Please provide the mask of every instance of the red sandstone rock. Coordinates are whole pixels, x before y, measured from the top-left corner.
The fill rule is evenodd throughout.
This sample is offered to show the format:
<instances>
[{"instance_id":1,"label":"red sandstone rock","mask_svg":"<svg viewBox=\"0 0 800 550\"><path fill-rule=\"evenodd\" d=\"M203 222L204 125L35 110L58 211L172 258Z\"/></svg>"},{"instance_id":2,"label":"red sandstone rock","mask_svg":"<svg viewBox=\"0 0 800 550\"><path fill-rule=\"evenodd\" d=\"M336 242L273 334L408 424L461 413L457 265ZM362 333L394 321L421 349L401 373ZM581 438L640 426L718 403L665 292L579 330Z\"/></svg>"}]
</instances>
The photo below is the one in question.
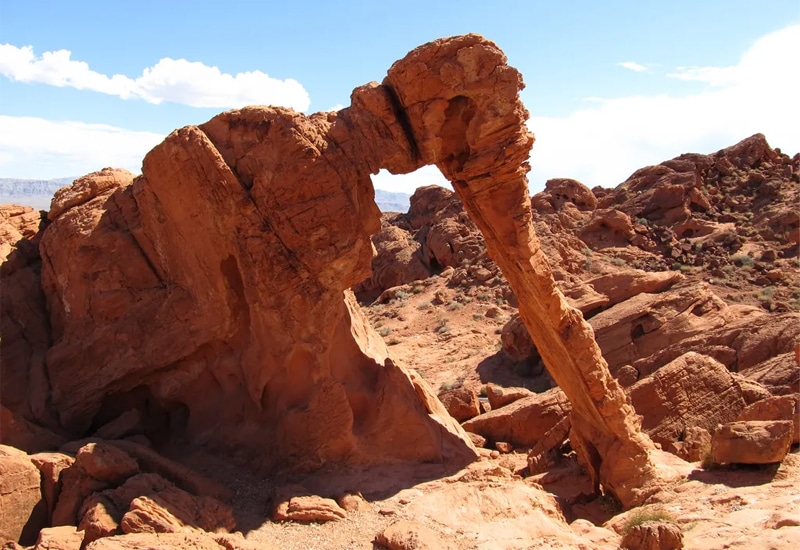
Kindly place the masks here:
<instances>
[{"instance_id":1,"label":"red sandstone rock","mask_svg":"<svg viewBox=\"0 0 800 550\"><path fill-rule=\"evenodd\" d=\"M139 469L138 463L126 453L113 445L102 443L90 443L79 449L74 463L90 476L97 480L112 483L118 483L137 473Z\"/></svg>"},{"instance_id":2,"label":"red sandstone rock","mask_svg":"<svg viewBox=\"0 0 800 550\"><path fill-rule=\"evenodd\" d=\"M43 527L47 518L43 508L42 496L40 492L40 479L39 472L25 452L0 444L0 541L14 541L24 544L32 544L39 530Z\"/></svg>"},{"instance_id":3,"label":"red sandstone rock","mask_svg":"<svg viewBox=\"0 0 800 550\"><path fill-rule=\"evenodd\" d=\"M61 526L57 527L50 527L42 529L39 533L35 548L35 550L81 550L85 542L84 533L73 526Z\"/></svg>"},{"instance_id":4,"label":"red sandstone rock","mask_svg":"<svg viewBox=\"0 0 800 550\"><path fill-rule=\"evenodd\" d=\"M401 174L434 163L452 183L470 219L484 234L486 251L502 269L520 304L522 317L554 379L573 402L573 436L582 462L626 505L637 502L659 489L649 441L642 433L619 385L612 379L589 326L561 297L533 229L526 175L533 137L524 125L528 115L518 97L523 81L494 44L474 34L423 45L392 66L383 84L370 84L354 90L350 108L308 117L283 109L249 108L221 114L204 125L177 130L144 158L143 175L129 185L124 174L92 174L53 207L53 222L41 237L42 286L47 297L53 343L45 356L51 397L60 427L77 434L115 418L125 409L141 409L153 433L209 439L216 447L260 454L268 468L286 463L309 470L330 462L373 463L388 460L465 460L476 456L463 431L438 409L428 389L393 363L346 289L368 277L372 250L369 235L377 231L379 217L368 175L382 168ZM435 220L426 245L439 264L483 253L477 234L463 234L467 220ZM692 203L679 178L672 178L642 205L679 211L650 212L660 219L679 218ZM482 266L476 278L492 272Z\"/></svg>"},{"instance_id":5,"label":"red sandstone rock","mask_svg":"<svg viewBox=\"0 0 800 550\"><path fill-rule=\"evenodd\" d=\"M594 210L597 205L597 199L592 191L587 187L578 181L566 178L556 178L545 181L545 187L543 191L535 195L532 199L532 207L538 211L543 213L550 212L556 212L562 209L567 202L573 205L579 210L584 211Z\"/></svg>"},{"instance_id":6,"label":"red sandstone rock","mask_svg":"<svg viewBox=\"0 0 800 550\"><path fill-rule=\"evenodd\" d=\"M731 422L723 425L715 431L712 441L711 451L713 462L720 464L767 464L781 462L787 454L791 444L793 432L793 426L791 421L782 420L778 421L749 421Z\"/></svg>"},{"instance_id":7,"label":"red sandstone rock","mask_svg":"<svg viewBox=\"0 0 800 550\"><path fill-rule=\"evenodd\" d=\"M73 457L60 453L38 453L30 456L32 463L39 469L41 477L41 490L43 498L47 508L47 515L48 525L52 520L52 515L60 494L62 487L60 476L63 470L73 465L75 461Z\"/></svg>"},{"instance_id":8,"label":"red sandstone rock","mask_svg":"<svg viewBox=\"0 0 800 550\"><path fill-rule=\"evenodd\" d=\"M683 440L686 428L699 427L713 432L717 424L735 420L746 406L740 389L731 375L723 365L708 357L691 352L670 363L628 389L628 394L637 413L643 417L642 427L656 443L666 444Z\"/></svg>"},{"instance_id":9,"label":"red sandstone rock","mask_svg":"<svg viewBox=\"0 0 800 550\"><path fill-rule=\"evenodd\" d=\"M793 431L792 444L797 444L800 440L800 395L794 393L793 395L777 396L767 398L748 405L741 413L735 421L764 421L787 420L792 421L794 426Z\"/></svg>"},{"instance_id":10,"label":"red sandstone rock","mask_svg":"<svg viewBox=\"0 0 800 550\"><path fill-rule=\"evenodd\" d=\"M78 527L84 534L84 540L86 544L98 539L105 537L121 534L119 523L123 513L113 503L109 498L99 493L95 493L84 502L79 513L80 519Z\"/></svg>"},{"instance_id":11,"label":"red sandstone rock","mask_svg":"<svg viewBox=\"0 0 800 550\"><path fill-rule=\"evenodd\" d=\"M140 550L145 548L151 550L275 550L274 546L266 542L252 543L239 536L227 534L209 534L197 532L182 532L180 533L139 533L110 537L97 540L87 546L85 550Z\"/></svg>"},{"instance_id":12,"label":"red sandstone rock","mask_svg":"<svg viewBox=\"0 0 800 550\"><path fill-rule=\"evenodd\" d=\"M570 403L560 389L553 389L541 394L535 394L513 402L501 408L476 417L464 423L463 427L469 432L474 432L493 442L504 441L516 446L529 447L534 445L554 426L570 412Z\"/></svg>"},{"instance_id":13,"label":"red sandstone rock","mask_svg":"<svg viewBox=\"0 0 800 550\"><path fill-rule=\"evenodd\" d=\"M293 521L305 523L315 522L319 523L344 519L346 515L345 510L340 507L335 500L310 494L305 488L295 485L281 487L276 493L275 505L272 515L273 521Z\"/></svg>"},{"instance_id":14,"label":"red sandstone rock","mask_svg":"<svg viewBox=\"0 0 800 550\"><path fill-rule=\"evenodd\" d=\"M521 399L532 396L533 392L525 388L513 387L508 388L499 386L495 384L486 384L486 394L492 410L496 410Z\"/></svg>"},{"instance_id":15,"label":"red sandstone rock","mask_svg":"<svg viewBox=\"0 0 800 550\"><path fill-rule=\"evenodd\" d=\"M684 547L683 540L683 534L679 526L671 522L659 521L651 521L633 527L625 533L620 544L620 548L631 550L679 550Z\"/></svg>"},{"instance_id":16,"label":"red sandstone rock","mask_svg":"<svg viewBox=\"0 0 800 550\"><path fill-rule=\"evenodd\" d=\"M382 531L376 538L375 542L391 550L446 550L456 548L449 541L443 540L442 536L426 526L414 521L401 520L394 523Z\"/></svg>"},{"instance_id":17,"label":"red sandstone rock","mask_svg":"<svg viewBox=\"0 0 800 550\"><path fill-rule=\"evenodd\" d=\"M440 392L437 396L452 417L459 422L463 422L480 414L480 406L478 398L475 392L464 387Z\"/></svg>"},{"instance_id":18,"label":"red sandstone rock","mask_svg":"<svg viewBox=\"0 0 800 550\"><path fill-rule=\"evenodd\" d=\"M337 504L344 510L347 512L362 511L369 511L372 509L372 505L366 500L360 492L349 492L339 496L336 500Z\"/></svg>"}]
</instances>

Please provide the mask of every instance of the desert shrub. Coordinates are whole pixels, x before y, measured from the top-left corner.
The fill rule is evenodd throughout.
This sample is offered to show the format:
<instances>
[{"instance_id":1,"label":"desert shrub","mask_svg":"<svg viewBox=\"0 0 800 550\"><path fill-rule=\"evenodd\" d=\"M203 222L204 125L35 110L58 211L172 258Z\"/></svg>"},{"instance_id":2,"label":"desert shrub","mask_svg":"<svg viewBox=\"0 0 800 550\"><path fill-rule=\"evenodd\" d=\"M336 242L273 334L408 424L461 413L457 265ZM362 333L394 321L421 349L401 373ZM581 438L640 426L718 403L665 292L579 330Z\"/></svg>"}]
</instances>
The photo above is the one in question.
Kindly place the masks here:
<instances>
[{"instance_id":1,"label":"desert shrub","mask_svg":"<svg viewBox=\"0 0 800 550\"><path fill-rule=\"evenodd\" d=\"M475 313L477 314L473 314L472 318L476 321L480 321L484 319L484 315L479 313Z\"/></svg>"},{"instance_id":2,"label":"desert shrub","mask_svg":"<svg viewBox=\"0 0 800 550\"><path fill-rule=\"evenodd\" d=\"M400 301L404 301L408 299L410 295L410 293L400 290L399 290L395 292L394 300L395 299Z\"/></svg>"},{"instance_id":3,"label":"desert shrub","mask_svg":"<svg viewBox=\"0 0 800 550\"><path fill-rule=\"evenodd\" d=\"M425 287L421 285L416 285L411 288L411 292L414 294L419 294L425 291Z\"/></svg>"},{"instance_id":4,"label":"desert shrub","mask_svg":"<svg viewBox=\"0 0 800 550\"><path fill-rule=\"evenodd\" d=\"M590 248L586 247L582 247L581 252L586 256L592 256L593 252Z\"/></svg>"},{"instance_id":5,"label":"desert shrub","mask_svg":"<svg viewBox=\"0 0 800 550\"><path fill-rule=\"evenodd\" d=\"M625 260L622 260L624 259L617 257L615 257L611 259L611 263L616 266L622 266L626 264Z\"/></svg>"},{"instance_id":6,"label":"desert shrub","mask_svg":"<svg viewBox=\"0 0 800 550\"><path fill-rule=\"evenodd\" d=\"M383 327L377 332L381 335L379 336L385 337L391 334L391 328L389 327Z\"/></svg>"},{"instance_id":7,"label":"desert shrub","mask_svg":"<svg viewBox=\"0 0 800 550\"><path fill-rule=\"evenodd\" d=\"M477 299L480 301L489 301L491 298L491 294L484 292L477 294Z\"/></svg>"},{"instance_id":8,"label":"desert shrub","mask_svg":"<svg viewBox=\"0 0 800 550\"><path fill-rule=\"evenodd\" d=\"M675 518L665 510L658 508L640 508L632 513L627 520L623 528L623 535L628 533L633 528L651 522L670 522L675 523Z\"/></svg>"},{"instance_id":9,"label":"desert shrub","mask_svg":"<svg viewBox=\"0 0 800 550\"><path fill-rule=\"evenodd\" d=\"M432 307L430 302L422 302L424 303L420 303L417 307L418 310L426 310Z\"/></svg>"},{"instance_id":10,"label":"desert shrub","mask_svg":"<svg viewBox=\"0 0 800 550\"><path fill-rule=\"evenodd\" d=\"M455 311L461 308L462 306L463 305L456 301L452 301L448 304L447 309L449 311Z\"/></svg>"},{"instance_id":11,"label":"desert shrub","mask_svg":"<svg viewBox=\"0 0 800 550\"><path fill-rule=\"evenodd\" d=\"M482 386L479 392L479 397L487 397L487 388L486 386Z\"/></svg>"},{"instance_id":12,"label":"desert shrub","mask_svg":"<svg viewBox=\"0 0 800 550\"><path fill-rule=\"evenodd\" d=\"M456 380L448 382L443 383L440 387L440 391L448 391L456 389L461 388L465 379L463 376Z\"/></svg>"},{"instance_id":13,"label":"desert shrub","mask_svg":"<svg viewBox=\"0 0 800 550\"><path fill-rule=\"evenodd\" d=\"M732 262L743 267L746 266L753 266L754 262L753 258L745 254L736 254L730 258Z\"/></svg>"},{"instance_id":14,"label":"desert shrub","mask_svg":"<svg viewBox=\"0 0 800 550\"><path fill-rule=\"evenodd\" d=\"M386 345L392 346L397 345L401 343L399 339L394 337L385 342L388 344Z\"/></svg>"}]
</instances>

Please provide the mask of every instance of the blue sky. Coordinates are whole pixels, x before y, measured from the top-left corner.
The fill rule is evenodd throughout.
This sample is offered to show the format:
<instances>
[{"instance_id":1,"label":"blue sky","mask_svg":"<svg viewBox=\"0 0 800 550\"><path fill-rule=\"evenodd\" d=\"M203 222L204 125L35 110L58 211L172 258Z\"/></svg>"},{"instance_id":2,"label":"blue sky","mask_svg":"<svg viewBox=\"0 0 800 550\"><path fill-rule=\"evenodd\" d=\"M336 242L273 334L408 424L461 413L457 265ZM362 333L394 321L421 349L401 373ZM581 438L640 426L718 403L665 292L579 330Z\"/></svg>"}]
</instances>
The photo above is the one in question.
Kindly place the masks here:
<instances>
[{"instance_id":1,"label":"blue sky","mask_svg":"<svg viewBox=\"0 0 800 550\"><path fill-rule=\"evenodd\" d=\"M139 171L142 156L174 128L206 121L220 111L249 104L282 104L308 113L347 105L352 88L372 80L381 81L391 63L418 45L442 36L477 32L495 41L522 73L527 86L521 95L532 115L530 126L537 138L532 156L531 188L536 192L549 177L573 177L589 185L615 186L636 169L687 152L713 152L759 131L765 133L770 143L792 154L800 150L800 114L795 97L800 84L800 0L774 0L768 3L734 0L649 2L633 1L405 1L401 3L372 1L169 1L153 2L0 0L0 177L44 178L79 175L110 165ZM376 176L376 187L408 192L418 185L443 181L433 168L402 177Z\"/></svg>"}]
</instances>

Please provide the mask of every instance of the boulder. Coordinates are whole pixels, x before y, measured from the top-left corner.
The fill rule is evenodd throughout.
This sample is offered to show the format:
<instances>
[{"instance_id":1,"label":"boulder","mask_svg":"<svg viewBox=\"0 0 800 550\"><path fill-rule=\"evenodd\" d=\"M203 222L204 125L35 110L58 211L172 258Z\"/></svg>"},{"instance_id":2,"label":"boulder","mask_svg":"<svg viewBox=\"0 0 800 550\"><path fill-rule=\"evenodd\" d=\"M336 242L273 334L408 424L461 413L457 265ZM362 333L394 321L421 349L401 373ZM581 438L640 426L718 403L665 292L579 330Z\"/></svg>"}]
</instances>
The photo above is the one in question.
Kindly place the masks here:
<instances>
[{"instance_id":1,"label":"boulder","mask_svg":"<svg viewBox=\"0 0 800 550\"><path fill-rule=\"evenodd\" d=\"M80 520L78 527L84 534L84 540L86 544L100 538L121 534L119 527L119 522L123 514L106 495L95 493L84 502L79 512Z\"/></svg>"},{"instance_id":2,"label":"boulder","mask_svg":"<svg viewBox=\"0 0 800 550\"><path fill-rule=\"evenodd\" d=\"M75 459L75 465L81 469L94 479L110 483L119 483L139 472L139 466L137 462L122 450L113 445L102 443L89 443L83 447L79 449Z\"/></svg>"},{"instance_id":3,"label":"boulder","mask_svg":"<svg viewBox=\"0 0 800 550\"><path fill-rule=\"evenodd\" d=\"M486 394L492 410L495 410L519 400L533 395L533 392L525 388L515 387L503 387L491 383L486 385Z\"/></svg>"},{"instance_id":4,"label":"boulder","mask_svg":"<svg viewBox=\"0 0 800 550\"><path fill-rule=\"evenodd\" d=\"M275 504L272 515L273 521L292 521L304 523L320 523L340 520L346 518L346 512L335 500L312 494L302 486L296 485L288 485L278 489L274 500Z\"/></svg>"},{"instance_id":5,"label":"boulder","mask_svg":"<svg viewBox=\"0 0 800 550\"><path fill-rule=\"evenodd\" d=\"M390 550L450 550L456 548L453 544L443 539L441 534L418 522L406 520L400 520L385 528L375 539L376 543Z\"/></svg>"},{"instance_id":6,"label":"boulder","mask_svg":"<svg viewBox=\"0 0 800 550\"><path fill-rule=\"evenodd\" d=\"M471 419L463 424L465 430L478 434L493 442L507 442L518 447L531 447L544 437L546 433L571 412L571 406L563 392L558 387L541 394L535 394L515 401L497 410L493 409L489 412Z\"/></svg>"},{"instance_id":7,"label":"boulder","mask_svg":"<svg viewBox=\"0 0 800 550\"><path fill-rule=\"evenodd\" d=\"M620 547L627 550L679 550L684 547L683 538L683 534L679 526L672 522L660 521L652 521L631 527L624 535L621 542Z\"/></svg>"},{"instance_id":8,"label":"boulder","mask_svg":"<svg viewBox=\"0 0 800 550\"><path fill-rule=\"evenodd\" d=\"M793 424L790 420L768 421L753 421L728 422L716 430L712 439L711 454L713 462L719 464L766 464L779 463L783 460L790 448L793 434Z\"/></svg>"},{"instance_id":9,"label":"boulder","mask_svg":"<svg viewBox=\"0 0 800 550\"><path fill-rule=\"evenodd\" d=\"M462 386L462 387L450 390L443 391L438 394L439 399L452 417L459 422L463 422L480 414L480 404L477 395L474 391Z\"/></svg>"},{"instance_id":10,"label":"boulder","mask_svg":"<svg viewBox=\"0 0 800 550\"><path fill-rule=\"evenodd\" d=\"M0 541L15 541L27 546L35 542L38 531L45 526L46 514L40 490L40 478L39 471L25 452L0 444Z\"/></svg>"},{"instance_id":11,"label":"boulder","mask_svg":"<svg viewBox=\"0 0 800 550\"><path fill-rule=\"evenodd\" d=\"M713 432L718 424L735 420L744 409L746 405L740 388L731 374L722 364L709 357L690 352L664 366L648 377L641 380L627 390L632 404L637 413L642 416L642 427L655 442L666 446L670 443L684 440L687 428L698 427Z\"/></svg>"},{"instance_id":12,"label":"boulder","mask_svg":"<svg viewBox=\"0 0 800 550\"><path fill-rule=\"evenodd\" d=\"M83 531L79 530L74 526L47 527L40 531L36 543L35 550L82 550L85 540Z\"/></svg>"},{"instance_id":13,"label":"boulder","mask_svg":"<svg viewBox=\"0 0 800 550\"><path fill-rule=\"evenodd\" d=\"M41 477L41 490L44 501L47 508L47 515L48 525L52 520L52 515L60 494L62 487L60 476L63 470L73 465L75 461L74 457L61 453L38 453L30 456L32 463L39 469Z\"/></svg>"},{"instance_id":14,"label":"boulder","mask_svg":"<svg viewBox=\"0 0 800 550\"><path fill-rule=\"evenodd\" d=\"M735 421L763 421L786 420L792 421L793 425L792 445L800 442L800 394L792 394L788 395L769 397L751 404L744 409Z\"/></svg>"}]
</instances>

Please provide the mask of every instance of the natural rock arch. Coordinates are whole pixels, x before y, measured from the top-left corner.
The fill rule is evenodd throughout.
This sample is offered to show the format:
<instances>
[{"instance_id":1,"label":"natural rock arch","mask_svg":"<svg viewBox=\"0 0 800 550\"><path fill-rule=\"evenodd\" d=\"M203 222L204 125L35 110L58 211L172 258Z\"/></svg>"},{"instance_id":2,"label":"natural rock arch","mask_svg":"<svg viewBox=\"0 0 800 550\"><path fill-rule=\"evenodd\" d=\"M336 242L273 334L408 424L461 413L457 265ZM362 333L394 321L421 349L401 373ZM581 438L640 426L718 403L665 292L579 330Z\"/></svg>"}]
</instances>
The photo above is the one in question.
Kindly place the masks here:
<instances>
[{"instance_id":1,"label":"natural rock arch","mask_svg":"<svg viewBox=\"0 0 800 550\"><path fill-rule=\"evenodd\" d=\"M181 422L188 438L245 454L266 467L316 468L328 461L366 463L390 460L464 461L475 457L473 446L421 379L394 364L347 289L368 276L372 251L370 237L380 226L370 176L383 168L403 174L434 163L453 185L519 299L521 315L549 371L573 403L572 443L592 475L628 505L642 501L657 488L649 438L641 434L638 421L618 384L611 377L587 323L559 294L533 231L526 176L533 137L524 126L528 115L518 96L523 81L494 44L475 34L426 43L392 66L383 84L372 83L353 90L351 106L336 113L299 114L279 108L252 107L220 114L205 124L176 130L145 157L141 177L109 169L84 177L56 196L49 216L53 223L41 234L42 284L48 305L52 345L45 356L27 351L3 365L5 371L17 369L13 379L34 380L26 414L55 429L83 435L106 407L104 397L137 390L145 399L189 413Z\"/></svg>"}]
</instances>

